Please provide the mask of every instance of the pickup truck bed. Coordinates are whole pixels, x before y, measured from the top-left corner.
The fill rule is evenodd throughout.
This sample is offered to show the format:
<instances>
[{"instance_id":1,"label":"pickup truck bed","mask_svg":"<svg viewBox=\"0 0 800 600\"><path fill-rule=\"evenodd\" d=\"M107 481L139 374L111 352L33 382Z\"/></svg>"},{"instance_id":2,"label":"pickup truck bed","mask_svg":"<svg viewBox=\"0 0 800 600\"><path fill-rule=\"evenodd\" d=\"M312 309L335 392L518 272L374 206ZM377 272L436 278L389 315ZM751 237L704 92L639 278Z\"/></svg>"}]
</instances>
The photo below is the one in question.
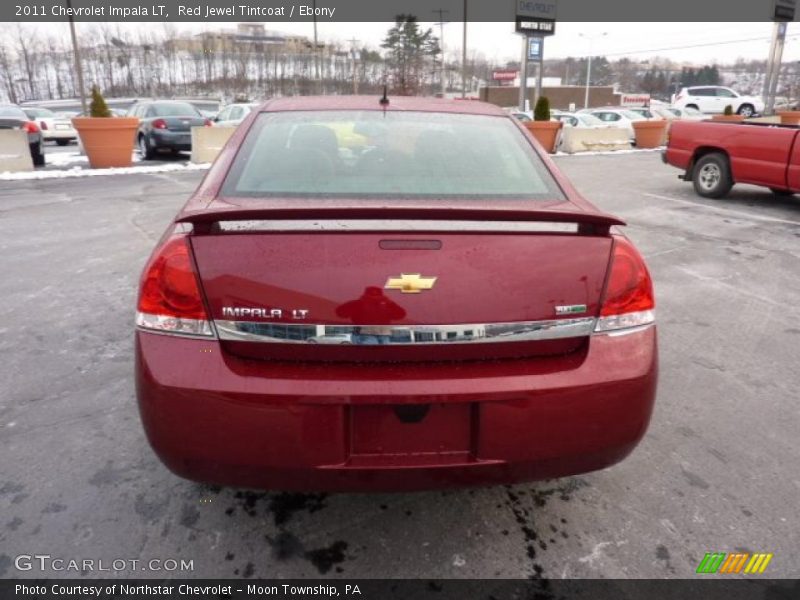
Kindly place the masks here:
<instances>
[{"instance_id":1,"label":"pickup truck bed","mask_svg":"<svg viewBox=\"0 0 800 600\"><path fill-rule=\"evenodd\" d=\"M702 196L718 198L724 196L735 183L745 183L768 187L777 194L789 194L800 191L800 145L796 142L800 130L798 126L763 123L737 123L718 121L684 122L675 121L671 127L667 148L663 155L664 162L684 170L683 179L694 183L695 190Z\"/></svg>"}]
</instances>

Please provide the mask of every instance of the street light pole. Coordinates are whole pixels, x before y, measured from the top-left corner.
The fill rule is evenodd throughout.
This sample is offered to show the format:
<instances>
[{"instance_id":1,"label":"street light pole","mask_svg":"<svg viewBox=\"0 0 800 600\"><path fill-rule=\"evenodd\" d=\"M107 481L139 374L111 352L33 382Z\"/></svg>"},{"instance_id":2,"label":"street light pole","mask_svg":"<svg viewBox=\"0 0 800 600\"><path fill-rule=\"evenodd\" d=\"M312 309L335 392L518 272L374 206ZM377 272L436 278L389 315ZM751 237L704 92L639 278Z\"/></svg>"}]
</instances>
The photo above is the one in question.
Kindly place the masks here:
<instances>
[{"instance_id":1,"label":"street light pole","mask_svg":"<svg viewBox=\"0 0 800 600\"><path fill-rule=\"evenodd\" d=\"M85 115L87 111L82 65L80 56L79 45L78 45L72 10L71 0L66 0L69 17L68 17L76 71L78 90L81 102L82 112Z\"/></svg>"},{"instance_id":2,"label":"street light pole","mask_svg":"<svg viewBox=\"0 0 800 600\"><path fill-rule=\"evenodd\" d=\"M592 57L592 43L595 38L599 38L607 35L607 31L591 36L579 32L579 37L585 37L589 42L587 66L587 72L585 86L585 91L584 108L588 108L589 101L591 69Z\"/></svg>"},{"instance_id":3,"label":"street light pole","mask_svg":"<svg viewBox=\"0 0 800 600\"><path fill-rule=\"evenodd\" d=\"M587 63L587 71L585 87L585 91L584 108L588 108L590 88L591 67L592 57L590 52Z\"/></svg>"}]
</instances>

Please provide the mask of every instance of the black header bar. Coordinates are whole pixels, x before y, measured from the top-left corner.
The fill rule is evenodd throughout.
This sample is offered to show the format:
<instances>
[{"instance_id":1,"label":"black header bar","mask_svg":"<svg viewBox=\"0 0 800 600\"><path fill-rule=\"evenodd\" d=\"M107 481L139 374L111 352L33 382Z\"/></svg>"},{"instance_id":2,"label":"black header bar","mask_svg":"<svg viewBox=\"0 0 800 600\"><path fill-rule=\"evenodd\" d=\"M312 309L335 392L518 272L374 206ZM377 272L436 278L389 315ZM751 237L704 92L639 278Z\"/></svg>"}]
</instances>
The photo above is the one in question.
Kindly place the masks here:
<instances>
[{"instance_id":1,"label":"black header bar","mask_svg":"<svg viewBox=\"0 0 800 600\"><path fill-rule=\"evenodd\" d=\"M431 0L290 0L125 0L71 0L73 15L78 22L272 22L311 21L316 17L321 22L393 22L397 14L413 14L425 21L431 13ZM763 22L772 20L776 14L773 0L668 0L535 0L543 5L557 4L557 20L577 22ZM68 20L67 0L1 0L0 5L0 22L55 22ZM529 3L533 0L466 0L467 20L471 22L515 22L519 3ZM445 10L450 21L464 21L464 0L436 0L436 7Z\"/></svg>"}]
</instances>

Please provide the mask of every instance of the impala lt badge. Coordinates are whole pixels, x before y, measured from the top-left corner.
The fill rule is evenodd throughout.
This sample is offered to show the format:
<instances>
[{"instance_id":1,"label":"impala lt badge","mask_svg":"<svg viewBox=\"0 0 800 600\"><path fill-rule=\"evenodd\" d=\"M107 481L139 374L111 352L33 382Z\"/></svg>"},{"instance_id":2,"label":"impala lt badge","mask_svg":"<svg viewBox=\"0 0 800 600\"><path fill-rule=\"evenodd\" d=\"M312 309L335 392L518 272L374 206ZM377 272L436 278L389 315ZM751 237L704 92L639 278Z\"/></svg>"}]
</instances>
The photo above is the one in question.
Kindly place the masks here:
<instances>
[{"instance_id":1,"label":"impala lt badge","mask_svg":"<svg viewBox=\"0 0 800 600\"><path fill-rule=\"evenodd\" d=\"M280 319L286 316L296 320L302 320L307 318L309 311L305 309L297 309L287 310L271 308L249 307L231 307L225 306L221 308L223 316L228 317L247 317L269 319Z\"/></svg>"},{"instance_id":2,"label":"impala lt badge","mask_svg":"<svg viewBox=\"0 0 800 600\"><path fill-rule=\"evenodd\" d=\"M428 290L432 289L438 277L425 277L418 273L414 274L403 274L399 277L389 277L385 284L384 289L399 290L403 293L419 293L424 290Z\"/></svg>"}]
</instances>

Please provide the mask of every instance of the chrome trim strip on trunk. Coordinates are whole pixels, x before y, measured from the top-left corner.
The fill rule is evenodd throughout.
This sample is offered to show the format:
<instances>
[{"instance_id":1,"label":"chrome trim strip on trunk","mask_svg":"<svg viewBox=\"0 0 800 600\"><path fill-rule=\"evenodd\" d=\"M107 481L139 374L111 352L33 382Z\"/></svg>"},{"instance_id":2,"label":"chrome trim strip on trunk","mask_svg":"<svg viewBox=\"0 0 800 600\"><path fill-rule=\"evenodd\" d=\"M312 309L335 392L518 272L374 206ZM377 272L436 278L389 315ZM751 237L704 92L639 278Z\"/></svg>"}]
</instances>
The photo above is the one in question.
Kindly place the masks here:
<instances>
[{"instance_id":1,"label":"chrome trim strip on trunk","mask_svg":"<svg viewBox=\"0 0 800 600\"><path fill-rule=\"evenodd\" d=\"M397 220L318 219L314 220L252 220L228 221L221 218L218 225L221 232L271 231L275 232L298 231L329 231L333 232L356 231L373 233L394 231L406 233L411 232L463 232L468 231L495 232L544 233L578 233L578 223L568 221L530 221L526 222L512 221L491 221Z\"/></svg>"},{"instance_id":2,"label":"chrome trim strip on trunk","mask_svg":"<svg viewBox=\"0 0 800 600\"><path fill-rule=\"evenodd\" d=\"M503 323L428 325L323 325L308 323L291 323L214 320L219 340L269 343L299 343L359 345L426 345L524 342L590 336L595 329L596 320L594 317Z\"/></svg>"}]
</instances>

